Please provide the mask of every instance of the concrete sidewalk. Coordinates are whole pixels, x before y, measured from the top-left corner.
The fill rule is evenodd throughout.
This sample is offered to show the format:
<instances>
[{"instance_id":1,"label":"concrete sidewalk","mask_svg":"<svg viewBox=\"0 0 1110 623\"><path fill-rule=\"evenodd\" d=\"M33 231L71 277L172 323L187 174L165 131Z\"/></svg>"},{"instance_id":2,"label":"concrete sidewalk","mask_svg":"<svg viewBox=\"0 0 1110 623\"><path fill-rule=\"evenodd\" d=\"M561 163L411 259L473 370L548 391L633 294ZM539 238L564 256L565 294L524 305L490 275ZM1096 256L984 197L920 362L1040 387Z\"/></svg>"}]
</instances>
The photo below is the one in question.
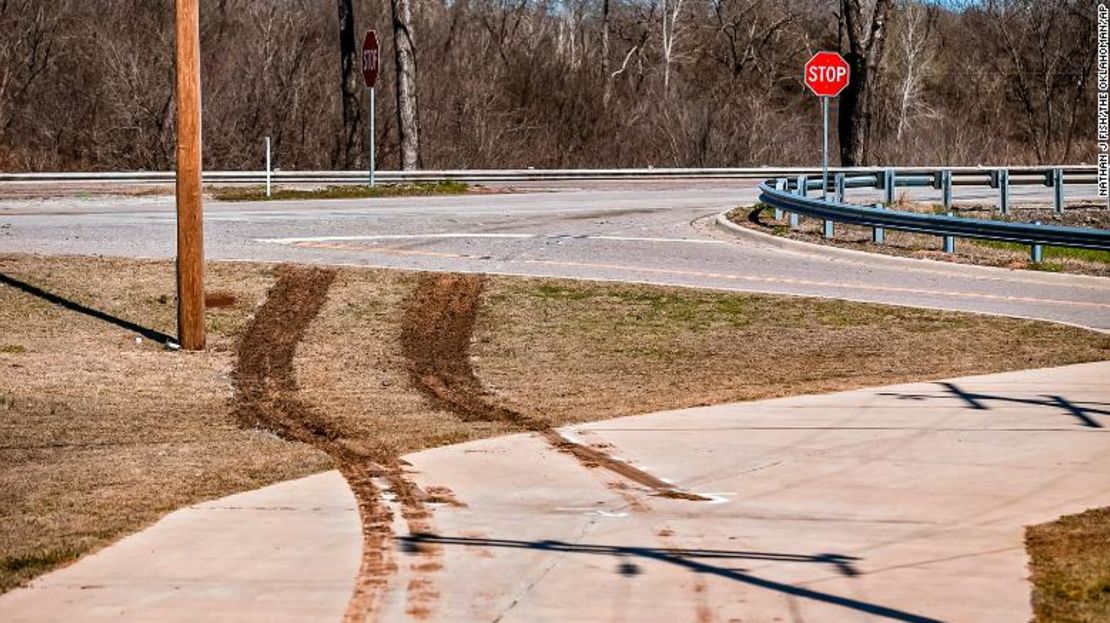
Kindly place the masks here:
<instances>
[{"instance_id":1,"label":"concrete sidewalk","mask_svg":"<svg viewBox=\"0 0 1110 623\"><path fill-rule=\"evenodd\" d=\"M465 506L436 506L433 535L401 536L394 557L398 569L377 611L380 620L473 621L1028 621L1031 614L1022 527L1110 502L1110 362L660 413L572 427L566 433L711 500L693 501L660 498L602 469L588 469L529 435L517 435L431 450L406 457L420 486L448 487ZM352 497L334 472L180 510L146 531L0 598L0 619L7 621L149 621L340 620L356 574L361 540ZM430 548L438 552L438 561L415 583L411 569ZM418 610L409 591L421 593Z\"/></svg>"}]
</instances>

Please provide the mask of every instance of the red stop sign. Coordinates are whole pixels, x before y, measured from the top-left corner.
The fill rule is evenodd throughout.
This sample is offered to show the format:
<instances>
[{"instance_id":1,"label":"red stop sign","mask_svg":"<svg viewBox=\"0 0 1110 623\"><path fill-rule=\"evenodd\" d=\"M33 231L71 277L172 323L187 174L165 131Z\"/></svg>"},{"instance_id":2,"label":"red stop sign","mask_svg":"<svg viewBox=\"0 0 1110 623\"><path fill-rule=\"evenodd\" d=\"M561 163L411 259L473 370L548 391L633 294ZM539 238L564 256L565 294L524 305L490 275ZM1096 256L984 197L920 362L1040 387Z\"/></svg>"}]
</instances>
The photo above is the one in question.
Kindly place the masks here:
<instances>
[{"instance_id":1,"label":"red stop sign","mask_svg":"<svg viewBox=\"0 0 1110 623\"><path fill-rule=\"evenodd\" d=\"M823 51L815 54L805 65L804 78L806 84L816 95L826 97L835 97L848 85L850 76L850 69L848 64L842 56L835 52Z\"/></svg>"},{"instance_id":2,"label":"red stop sign","mask_svg":"<svg viewBox=\"0 0 1110 623\"><path fill-rule=\"evenodd\" d=\"M362 72L366 86L369 88L374 88L378 77L380 64L380 57L378 41L374 30L368 31L364 40L362 51Z\"/></svg>"}]
</instances>

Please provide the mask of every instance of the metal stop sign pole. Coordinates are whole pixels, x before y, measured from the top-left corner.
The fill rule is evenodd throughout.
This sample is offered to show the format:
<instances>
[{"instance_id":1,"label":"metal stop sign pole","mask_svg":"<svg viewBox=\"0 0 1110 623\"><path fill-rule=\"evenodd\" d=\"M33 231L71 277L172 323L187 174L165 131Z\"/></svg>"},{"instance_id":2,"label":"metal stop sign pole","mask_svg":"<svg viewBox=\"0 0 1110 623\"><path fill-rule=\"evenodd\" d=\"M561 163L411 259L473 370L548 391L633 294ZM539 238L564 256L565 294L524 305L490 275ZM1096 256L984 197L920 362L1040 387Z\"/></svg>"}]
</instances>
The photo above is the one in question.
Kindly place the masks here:
<instances>
[{"instance_id":1,"label":"metal stop sign pole","mask_svg":"<svg viewBox=\"0 0 1110 623\"><path fill-rule=\"evenodd\" d=\"M829 154L829 111L830 105L829 103L830 97L825 96L820 98L822 102L823 114L823 153L822 176L822 200L827 200L828 178Z\"/></svg>"},{"instance_id":2,"label":"metal stop sign pole","mask_svg":"<svg viewBox=\"0 0 1110 623\"><path fill-rule=\"evenodd\" d=\"M369 87L369 100L370 104L369 111L369 184L371 187L375 186L376 152L375 154L375 114L376 104L375 87Z\"/></svg>"}]
</instances>

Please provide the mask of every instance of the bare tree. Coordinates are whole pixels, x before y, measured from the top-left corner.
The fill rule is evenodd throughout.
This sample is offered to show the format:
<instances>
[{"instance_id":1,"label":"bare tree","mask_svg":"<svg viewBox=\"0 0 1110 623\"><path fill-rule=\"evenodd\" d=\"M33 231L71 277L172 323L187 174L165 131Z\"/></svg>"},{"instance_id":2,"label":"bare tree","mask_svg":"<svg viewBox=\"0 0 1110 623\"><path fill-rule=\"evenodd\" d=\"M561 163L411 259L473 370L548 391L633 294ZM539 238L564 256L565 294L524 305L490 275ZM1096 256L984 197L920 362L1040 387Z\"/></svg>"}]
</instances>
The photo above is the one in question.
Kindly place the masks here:
<instances>
[{"instance_id":1,"label":"bare tree","mask_svg":"<svg viewBox=\"0 0 1110 623\"><path fill-rule=\"evenodd\" d=\"M416 47L413 34L413 24L411 0L391 0L394 35L394 44L396 64L396 91L398 126L400 134L401 158L401 166L403 170L414 170L420 167L420 125L417 92L417 66Z\"/></svg>"},{"instance_id":2,"label":"bare tree","mask_svg":"<svg viewBox=\"0 0 1110 623\"><path fill-rule=\"evenodd\" d=\"M1070 156L1075 138L1075 121L1077 112L1090 92L1089 85L1093 73L1095 34L1091 4L1083 0L1058 0L1054 2L1039 0L989 0L983 10L989 18L980 34L980 48L990 53L986 60L1005 81L1004 95L1018 103L1021 114L1016 116L1024 143L1032 148L1039 164Z\"/></svg>"},{"instance_id":3,"label":"bare tree","mask_svg":"<svg viewBox=\"0 0 1110 623\"><path fill-rule=\"evenodd\" d=\"M664 71L663 82L664 95L670 95L671 67L675 60L675 45L681 33L680 21L685 0L673 0L674 6L669 12L667 0L662 0L661 15L662 19L661 42Z\"/></svg>"},{"instance_id":4,"label":"bare tree","mask_svg":"<svg viewBox=\"0 0 1110 623\"><path fill-rule=\"evenodd\" d=\"M613 76L610 65L610 35L611 29L610 14L610 0L603 0L602 4L601 51L601 70L603 82L602 104L604 108L608 108L612 96Z\"/></svg>"},{"instance_id":5,"label":"bare tree","mask_svg":"<svg viewBox=\"0 0 1110 623\"><path fill-rule=\"evenodd\" d=\"M874 122L874 109L878 69L883 59L887 22L894 4L892 0L840 0L839 31L842 49L852 71L850 83L840 96L838 117L841 159L843 166L858 166L870 164L872 157L871 133Z\"/></svg>"},{"instance_id":6,"label":"bare tree","mask_svg":"<svg viewBox=\"0 0 1110 623\"><path fill-rule=\"evenodd\" d=\"M1096 152L1095 19L1090 0L681 0L581 0L343 0L338 47L336 4L314 0L205 0L204 53L206 168L238 169L259 167L263 137L270 135L282 168L326 168L358 163L367 139L360 109L357 25L395 19L393 35L382 40L383 54L398 55L398 78L379 82L380 160L383 167L547 167L803 165L820 143L819 125L812 123L813 99L803 96L799 70L814 50L837 42L855 59L853 85L841 102L847 162L944 165L1090 161ZM165 169L173 158L172 12L149 0L115 0L97 3L72 0L0 0L0 168L7 170ZM436 59L417 70L413 28Z\"/></svg>"},{"instance_id":7,"label":"bare tree","mask_svg":"<svg viewBox=\"0 0 1110 623\"><path fill-rule=\"evenodd\" d=\"M935 20L934 7L907 2L901 13L902 26L899 39L903 71L898 96L898 117L896 138L899 143L903 141L910 124L915 116L924 110L924 82L933 56L929 47Z\"/></svg>"},{"instance_id":8,"label":"bare tree","mask_svg":"<svg viewBox=\"0 0 1110 623\"><path fill-rule=\"evenodd\" d=\"M55 49L58 21L56 7L39 4L35 2L0 0L0 27L4 32L4 41L0 43L0 136L9 130L20 108L26 105L29 92L36 81L43 78L46 72L55 62L57 55Z\"/></svg>"}]
</instances>

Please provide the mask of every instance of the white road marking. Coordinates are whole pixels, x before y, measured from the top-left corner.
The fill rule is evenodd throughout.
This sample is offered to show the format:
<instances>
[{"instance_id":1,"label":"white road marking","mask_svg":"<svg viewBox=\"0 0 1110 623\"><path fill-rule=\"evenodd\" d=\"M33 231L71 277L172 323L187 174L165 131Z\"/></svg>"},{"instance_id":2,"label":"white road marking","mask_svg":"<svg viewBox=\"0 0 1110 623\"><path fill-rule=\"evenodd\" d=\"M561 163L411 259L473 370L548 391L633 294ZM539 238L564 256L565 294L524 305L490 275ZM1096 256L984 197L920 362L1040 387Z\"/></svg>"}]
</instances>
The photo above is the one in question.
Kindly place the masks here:
<instances>
[{"instance_id":1,"label":"white road marking","mask_svg":"<svg viewBox=\"0 0 1110 623\"><path fill-rule=\"evenodd\" d=\"M340 242L390 240L451 239L539 239L562 240L593 240L627 242L671 243L686 244L717 245L729 244L726 240L719 240L680 238L623 236L577 234L492 233L436 233L434 234L391 234L348 236L329 236L278 238L260 238L253 241L278 244L291 244L321 242Z\"/></svg>"}]
</instances>

